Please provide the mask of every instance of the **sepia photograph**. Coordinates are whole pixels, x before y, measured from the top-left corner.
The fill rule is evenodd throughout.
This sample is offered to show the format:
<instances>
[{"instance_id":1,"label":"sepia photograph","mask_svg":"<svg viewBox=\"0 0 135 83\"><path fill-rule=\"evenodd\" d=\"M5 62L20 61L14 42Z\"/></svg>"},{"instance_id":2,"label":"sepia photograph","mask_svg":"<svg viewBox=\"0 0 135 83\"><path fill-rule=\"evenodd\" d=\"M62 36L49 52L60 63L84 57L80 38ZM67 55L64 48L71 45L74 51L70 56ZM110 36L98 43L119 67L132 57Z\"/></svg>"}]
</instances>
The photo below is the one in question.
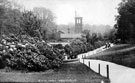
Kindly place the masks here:
<instances>
[{"instance_id":1,"label":"sepia photograph","mask_svg":"<svg viewBox=\"0 0 135 83\"><path fill-rule=\"evenodd\" d=\"M0 0L0 83L135 83L135 0Z\"/></svg>"}]
</instances>

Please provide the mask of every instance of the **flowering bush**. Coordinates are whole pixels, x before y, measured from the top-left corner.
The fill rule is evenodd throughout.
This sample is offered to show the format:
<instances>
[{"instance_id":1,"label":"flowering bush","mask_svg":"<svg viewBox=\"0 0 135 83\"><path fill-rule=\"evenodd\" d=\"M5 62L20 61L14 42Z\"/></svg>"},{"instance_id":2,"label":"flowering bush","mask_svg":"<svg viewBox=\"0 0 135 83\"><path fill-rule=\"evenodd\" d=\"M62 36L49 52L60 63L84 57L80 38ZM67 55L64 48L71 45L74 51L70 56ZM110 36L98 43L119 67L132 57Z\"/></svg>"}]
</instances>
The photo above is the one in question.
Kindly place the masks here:
<instances>
[{"instance_id":1,"label":"flowering bush","mask_svg":"<svg viewBox=\"0 0 135 83\"><path fill-rule=\"evenodd\" d=\"M59 67L62 63L63 59L63 57L57 49L53 48L50 46L44 41L37 38L33 38L26 36L22 35L24 36L15 37L14 35L8 36L10 37L5 36L1 39L2 41L0 45L0 62L2 63L1 67L5 67L5 66L9 67L13 69L19 70L34 71L43 71L48 69L55 68Z\"/></svg>"},{"instance_id":2,"label":"flowering bush","mask_svg":"<svg viewBox=\"0 0 135 83\"><path fill-rule=\"evenodd\" d=\"M69 58L73 58L71 59L76 58L77 58L77 55L83 53L87 53L85 52L91 51L100 47L106 44L105 43L104 41L98 41L94 42L94 44L89 43L85 42L80 39L75 39L77 40L73 40L70 44L71 45L66 45L64 48L66 54L70 55Z\"/></svg>"}]
</instances>

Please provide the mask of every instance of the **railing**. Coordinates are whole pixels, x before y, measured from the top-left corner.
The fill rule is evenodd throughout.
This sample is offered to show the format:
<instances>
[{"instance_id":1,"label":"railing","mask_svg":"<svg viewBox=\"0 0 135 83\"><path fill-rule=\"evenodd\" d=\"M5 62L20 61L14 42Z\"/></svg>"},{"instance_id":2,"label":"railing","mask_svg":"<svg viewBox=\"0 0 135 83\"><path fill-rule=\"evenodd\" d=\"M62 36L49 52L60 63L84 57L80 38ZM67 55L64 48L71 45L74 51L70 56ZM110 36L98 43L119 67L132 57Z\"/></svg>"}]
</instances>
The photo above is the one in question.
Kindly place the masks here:
<instances>
[{"instance_id":1,"label":"railing","mask_svg":"<svg viewBox=\"0 0 135 83\"><path fill-rule=\"evenodd\" d=\"M99 48L94 50L95 51L89 51L89 52L78 55L78 58L81 60L79 61L83 63L96 72L102 75L107 77L108 79L109 77L109 65L106 63L104 63L104 65L97 61L97 63L94 62L93 64L93 60L89 59L84 59L85 57L90 56L97 53L101 52L109 48L107 47L106 49L106 46L103 46ZM112 44L109 46L111 47L114 45Z\"/></svg>"},{"instance_id":2,"label":"railing","mask_svg":"<svg viewBox=\"0 0 135 83\"><path fill-rule=\"evenodd\" d=\"M135 79L133 78L135 78L135 74L133 73L135 73L135 69L133 68L131 68L124 66L109 62L100 60L87 59L83 59L86 57L91 55L88 55L93 53L89 52L87 53L86 53L78 55L78 58L80 62L84 64L90 68L94 71L100 74L101 75L106 77L110 79L111 83L135 83ZM100 82L103 83L105 82Z\"/></svg>"},{"instance_id":3,"label":"railing","mask_svg":"<svg viewBox=\"0 0 135 83\"><path fill-rule=\"evenodd\" d=\"M101 75L106 77L109 78L109 65L107 64L103 64L97 61L96 64L93 60L81 59L80 58L80 62L86 65L94 71L100 74ZM84 56L83 55L83 57L84 57Z\"/></svg>"}]
</instances>

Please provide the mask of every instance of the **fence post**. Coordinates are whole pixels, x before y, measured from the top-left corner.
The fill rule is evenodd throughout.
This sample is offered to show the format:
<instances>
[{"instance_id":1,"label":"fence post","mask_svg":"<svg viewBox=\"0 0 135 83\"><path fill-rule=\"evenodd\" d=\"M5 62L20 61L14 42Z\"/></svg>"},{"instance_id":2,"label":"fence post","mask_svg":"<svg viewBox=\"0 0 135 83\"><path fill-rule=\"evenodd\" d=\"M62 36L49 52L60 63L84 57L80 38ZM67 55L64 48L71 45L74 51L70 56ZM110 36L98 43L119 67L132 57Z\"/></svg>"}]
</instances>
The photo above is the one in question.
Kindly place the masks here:
<instances>
[{"instance_id":1,"label":"fence post","mask_svg":"<svg viewBox=\"0 0 135 83\"><path fill-rule=\"evenodd\" d=\"M82 60L83 58L83 65L84 63L84 54Z\"/></svg>"},{"instance_id":2,"label":"fence post","mask_svg":"<svg viewBox=\"0 0 135 83\"><path fill-rule=\"evenodd\" d=\"M109 65L105 66L107 67L107 78L109 78Z\"/></svg>"},{"instance_id":3,"label":"fence post","mask_svg":"<svg viewBox=\"0 0 135 83\"><path fill-rule=\"evenodd\" d=\"M90 60L89 62L89 69L90 67Z\"/></svg>"},{"instance_id":4,"label":"fence post","mask_svg":"<svg viewBox=\"0 0 135 83\"><path fill-rule=\"evenodd\" d=\"M100 75L100 64L98 64L98 71Z\"/></svg>"}]
</instances>

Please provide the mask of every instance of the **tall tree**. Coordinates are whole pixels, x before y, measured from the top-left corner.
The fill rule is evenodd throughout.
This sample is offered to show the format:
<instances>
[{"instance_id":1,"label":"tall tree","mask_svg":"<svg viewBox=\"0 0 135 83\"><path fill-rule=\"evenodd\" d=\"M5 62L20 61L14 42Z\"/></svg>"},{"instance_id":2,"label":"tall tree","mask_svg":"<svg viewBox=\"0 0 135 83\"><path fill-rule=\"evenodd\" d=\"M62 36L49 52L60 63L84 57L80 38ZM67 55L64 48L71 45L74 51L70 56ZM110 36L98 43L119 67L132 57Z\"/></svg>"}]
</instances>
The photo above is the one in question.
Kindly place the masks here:
<instances>
[{"instance_id":1,"label":"tall tree","mask_svg":"<svg viewBox=\"0 0 135 83\"><path fill-rule=\"evenodd\" d=\"M29 11L27 11L23 13L21 18L20 25L23 32L24 30L23 34L24 33L32 37L40 37L41 38L40 30L41 28L41 20L38 19L37 16L34 15L33 12Z\"/></svg>"},{"instance_id":2,"label":"tall tree","mask_svg":"<svg viewBox=\"0 0 135 83\"><path fill-rule=\"evenodd\" d=\"M115 26L115 27L117 30L116 36L118 40L119 38L122 42L127 43L128 40L128 42L131 41L135 42L135 32L134 34L135 30L135 0L121 0L123 1L119 4L118 11L119 15L116 17L117 23Z\"/></svg>"},{"instance_id":3,"label":"tall tree","mask_svg":"<svg viewBox=\"0 0 135 83\"><path fill-rule=\"evenodd\" d=\"M54 29L56 29L56 25L54 21L54 17L55 18L53 14L53 12L48 9L41 7L35 7L33 10L34 14L40 19L42 20L41 24L42 28L42 32L41 30L42 36L44 36L46 39L48 34L49 35L51 32L53 35L54 31L53 33Z\"/></svg>"},{"instance_id":4,"label":"tall tree","mask_svg":"<svg viewBox=\"0 0 135 83\"><path fill-rule=\"evenodd\" d=\"M0 33L3 34L15 33L15 34L19 32L20 25L19 24L19 20L21 19L19 19L21 15L21 13L19 9L20 9L20 6L19 5L15 5L15 2L14 5L11 1L5 0L0 0L0 5L1 3L0 8Z\"/></svg>"}]
</instances>

